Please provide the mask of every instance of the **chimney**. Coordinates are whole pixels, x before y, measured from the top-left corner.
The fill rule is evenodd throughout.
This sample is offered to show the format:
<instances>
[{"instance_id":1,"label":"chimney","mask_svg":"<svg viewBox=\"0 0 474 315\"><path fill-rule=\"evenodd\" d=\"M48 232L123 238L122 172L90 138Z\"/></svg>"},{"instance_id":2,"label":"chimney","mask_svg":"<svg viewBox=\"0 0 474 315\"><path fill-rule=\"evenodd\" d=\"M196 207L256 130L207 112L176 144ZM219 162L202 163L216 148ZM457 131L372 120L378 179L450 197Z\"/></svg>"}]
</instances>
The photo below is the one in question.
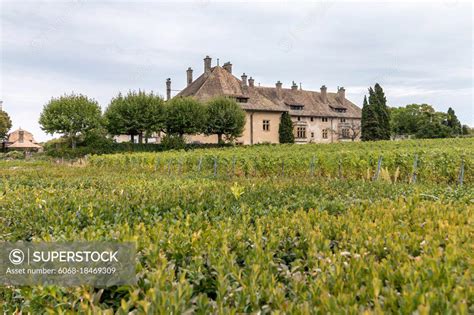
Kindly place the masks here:
<instances>
[{"instance_id":1,"label":"chimney","mask_svg":"<svg viewBox=\"0 0 474 315\"><path fill-rule=\"evenodd\" d=\"M294 91L296 91L298 88L297 84L293 81L292 80L292 84L291 89Z\"/></svg>"},{"instance_id":2,"label":"chimney","mask_svg":"<svg viewBox=\"0 0 474 315\"><path fill-rule=\"evenodd\" d=\"M232 74L232 64L230 62L226 62L225 64L224 62L223 68L231 74Z\"/></svg>"},{"instance_id":3,"label":"chimney","mask_svg":"<svg viewBox=\"0 0 474 315\"><path fill-rule=\"evenodd\" d=\"M23 143L24 141L24 131L20 129L19 132L19 143Z\"/></svg>"},{"instance_id":4,"label":"chimney","mask_svg":"<svg viewBox=\"0 0 474 315\"><path fill-rule=\"evenodd\" d=\"M204 73L209 73L211 69L211 61L212 59L208 56L207 55L204 59Z\"/></svg>"},{"instance_id":5,"label":"chimney","mask_svg":"<svg viewBox=\"0 0 474 315\"><path fill-rule=\"evenodd\" d=\"M281 98L282 83L279 81L277 81L276 86L276 92L278 97Z\"/></svg>"},{"instance_id":6,"label":"chimney","mask_svg":"<svg viewBox=\"0 0 474 315\"><path fill-rule=\"evenodd\" d=\"M3 108L3 101L0 101L0 111L4 110L3 109L2 106Z\"/></svg>"},{"instance_id":7,"label":"chimney","mask_svg":"<svg viewBox=\"0 0 474 315\"><path fill-rule=\"evenodd\" d=\"M251 76L248 81L249 85L249 87L254 87L254 80Z\"/></svg>"},{"instance_id":8,"label":"chimney","mask_svg":"<svg viewBox=\"0 0 474 315\"><path fill-rule=\"evenodd\" d=\"M345 91L344 87L340 87L338 90L337 94L338 94L339 101L343 106L345 103Z\"/></svg>"},{"instance_id":9,"label":"chimney","mask_svg":"<svg viewBox=\"0 0 474 315\"><path fill-rule=\"evenodd\" d=\"M191 67L188 67L187 72L186 70L187 76L187 85L190 85L192 83L193 79L193 71Z\"/></svg>"},{"instance_id":10,"label":"chimney","mask_svg":"<svg viewBox=\"0 0 474 315\"><path fill-rule=\"evenodd\" d=\"M242 86L245 87L247 86L247 76L244 72L241 77L242 79Z\"/></svg>"},{"instance_id":11,"label":"chimney","mask_svg":"<svg viewBox=\"0 0 474 315\"><path fill-rule=\"evenodd\" d=\"M327 88L324 84L320 89L321 93L321 98L323 103L327 103Z\"/></svg>"},{"instance_id":12,"label":"chimney","mask_svg":"<svg viewBox=\"0 0 474 315\"><path fill-rule=\"evenodd\" d=\"M171 79L169 78L167 78L166 83L166 92L167 98L165 99L170 100L171 96Z\"/></svg>"}]
</instances>

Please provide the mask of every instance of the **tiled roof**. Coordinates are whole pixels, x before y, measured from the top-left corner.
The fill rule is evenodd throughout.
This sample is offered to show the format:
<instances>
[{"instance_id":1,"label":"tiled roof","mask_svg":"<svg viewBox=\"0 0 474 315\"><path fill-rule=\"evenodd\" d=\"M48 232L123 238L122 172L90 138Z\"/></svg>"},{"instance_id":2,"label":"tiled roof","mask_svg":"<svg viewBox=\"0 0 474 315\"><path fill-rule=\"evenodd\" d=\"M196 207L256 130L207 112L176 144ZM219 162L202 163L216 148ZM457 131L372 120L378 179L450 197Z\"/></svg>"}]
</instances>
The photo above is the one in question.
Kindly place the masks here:
<instances>
[{"instance_id":1,"label":"tiled roof","mask_svg":"<svg viewBox=\"0 0 474 315\"><path fill-rule=\"evenodd\" d=\"M192 96L202 101L206 101L217 96L228 96L248 98L247 103L239 103L243 109L247 110L264 111L288 111L291 115L302 116L348 117L361 118L361 109L353 103L346 99L343 105L340 101L337 93L327 93L327 103L323 102L320 92L286 88L282 88L279 90L275 87L243 86L241 81L226 70L219 66L214 66L208 73L204 73L195 80L176 96ZM296 105L303 106L302 110L291 109L290 105ZM334 108L345 109L345 112L339 112L334 110Z\"/></svg>"}]
</instances>

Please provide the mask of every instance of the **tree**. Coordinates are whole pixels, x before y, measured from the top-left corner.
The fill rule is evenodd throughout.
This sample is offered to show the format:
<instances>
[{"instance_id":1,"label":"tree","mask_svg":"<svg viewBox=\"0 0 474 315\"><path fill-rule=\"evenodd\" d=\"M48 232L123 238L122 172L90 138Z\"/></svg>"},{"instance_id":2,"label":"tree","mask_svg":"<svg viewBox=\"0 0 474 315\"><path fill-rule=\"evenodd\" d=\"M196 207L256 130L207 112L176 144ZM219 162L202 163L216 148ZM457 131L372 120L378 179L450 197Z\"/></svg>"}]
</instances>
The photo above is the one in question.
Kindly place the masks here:
<instances>
[{"instance_id":1,"label":"tree","mask_svg":"<svg viewBox=\"0 0 474 315\"><path fill-rule=\"evenodd\" d=\"M165 109L166 111L166 120L165 124L166 132L171 135L178 135L181 139L186 134L195 134L205 132L206 116L206 109L200 102L190 97L175 97L166 103Z\"/></svg>"},{"instance_id":2,"label":"tree","mask_svg":"<svg viewBox=\"0 0 474 315\"><path fill-rule=\"evenodd\" d=\"M462 129L461 124L456 115L454 110L450 107L449 108L447 112L447 116L446 123L449 128L451 128L453 136L454 135L459 135L462 133Z\"/></svg>"},{"instance_id":3,"label":"tree","mask_svg":"<svg viewBox=\"0 0 474 315\"><path fill-rule=\"evenodd\" d=\"M390 140L391 133L390 126L390 115L389 110L384 92L381 86L377 82L374 87L373 93L375 97L375 110L377 115L379 134L379 140Z\"/></svg>"},{"instance_id":4,"label":"tree","mask_svg":"<svg viewBox=\"0 0 474 315\"><path fill-rule=\"evenodd\" d=\"M451 130L449 127L442 123L436 120L433 121L427 121L423 122L418 131L416 134L417 139L418 138L446 138L450 136L451 134Z\"/></svg>"},{"instance_id":5,"label":"tree","mask_svg":"<svg viewBox=\"0 0 474 315\"><path fill-rule=\"evenodd\" d=\"M282 143L294 143L295 139L294 140L293 123L290 116L288 112L284 112L281 116L281 118L279 126L279 142Z\"/></svg>"},{"instance_id":6,"label":"tree","mask_svg":"<svg viewBox=\"0 0 474 315\"><path fill-rule=\"evenodd\" d=\"M164 106L164 101L160 96L140 90L138 92L134 91L129 91L125 97L120 93L116 97L112 99L104 114L106 126L109 133L113 135L118 135L125 134L130 135L132 143L134 138L138 134L140 143L143 143L144 136L163 130L165 117Z\"/></svg>"},{"instance_id":7,"label":"tree","mask_svg":"<svg viewBox=\"0 0 474 315\"><path fill-rule=\"evenodd\" d=\"M223 142L222 136L225 135L227 139L233 140L233 139L242 135L245 124L245 113L239 105L232 99L224 97L217 97L208 102L206 109L207 119L206 134L218 134L218 144Z\"/></svg>"},{"instance_id":8,"label":"tree","mask_svg":"<svg viewBox=\"0 0 474 315\"><path fill-rule=\"evenodd\" d=\"M368 103L366 95L364 98L363 106L362 110L361 131L361 141L373 141L379 139L379 133L377 116L375 110L374 106ZM371 87L369 90L370 96L371 94L373 98L373 91Z\"/></svg>"},{"instance_id":9,"label":"tree","mask_svg":"<svg viewBox=\"0 0 474 315\"><path fill-rule=\"evenodd\" d=\"M52 98L49 103L45 105L40 116L39 122L43 131L52 134L57 133L62 134L70 139L72 148L76 147L77 138L80 134L84 135L89 131L101 125L101 109L96 101L81 94L71 94L69 95L64 95L58 98Z\"/></svg>"},{"instance_id":10,"label":"tree","mask_svg":"<svg viewBox=\"0 0 474 315\"><path fill-rule=\"evenodd\" d=\"M0 109L0 141L2 141L6 139L9 131L10 130L12 126L12 122L7 112L4 111Z\"/></svg>"},{"instance_id":11,"label":"tree","mask_svg":"<svg viewBox=\"0 0 474 315\"><path fill-rule=\"evenodd\" d=\"M462 126L462 135L470 135L473 131L474 130L467 125L465 124L463 125Z\"/></svg>"}]
</instances>

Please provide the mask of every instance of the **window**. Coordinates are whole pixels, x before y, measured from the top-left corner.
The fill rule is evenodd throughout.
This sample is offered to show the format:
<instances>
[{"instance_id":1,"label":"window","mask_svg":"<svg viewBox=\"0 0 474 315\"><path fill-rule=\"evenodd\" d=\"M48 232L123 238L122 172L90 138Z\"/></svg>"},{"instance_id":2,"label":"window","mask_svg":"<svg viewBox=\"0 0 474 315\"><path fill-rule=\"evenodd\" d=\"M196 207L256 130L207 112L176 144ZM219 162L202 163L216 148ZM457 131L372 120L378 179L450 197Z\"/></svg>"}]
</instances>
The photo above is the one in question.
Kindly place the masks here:
<instances>
[{"instance_id":1,"label":"window","mask_svg":"<svg viewBox=\"0 0 474 315\"><path fill-rule=\"evenodd\" d=\"M263 130L265 131L269 131L270 127L270 121L268 120L263 120Z\"/></svg>"},{"instance_id":2,"label":"window","mask_svg":"<svg viewBox=\"0 0 474 315\"><path fill-rule=\"evenodd\" d=\"M340 118L340 122L344 123L345 121L346 123L346 119L344 118Z\"/></svg>"},{"instance_id":3,"label":"window","mask_svg":"<svg viewBox=\"0 0 474 315\"><path fill-rule=\"evenodd\" d=\"M299 138L306 138L306 127L297 127L297 133L296 137Z\"/></svg>"},{"instance_id":4,"label":"window","mask_svg":"<svg viewBox=\"0 0 474 315\"><path fill-rule=\"evenodd\" d=\"M312 116L310 119L310 120L312 123L314 119L313 118Z\"/></svg>"},{"instance_id":5,"label":"window","mask_svg":"<svg viewBox=\"0 0 474 315\"><path fill-rule=\"evenodd\" d=\"M301 121L301 117L299 115L297 118L298 121Z\"/></svg>"},{"instance_id":6,"label":"window","mask_svg":"<svg viewBox=\"0 0 474 315\"><path fill-rule=\"evenodd\" d=\"M240 103L247 103L248 99L249 98L240 97L236 97L236 101Z\"/></svg>"},{"instance_id":7,"label":"window","mask_svg":"<svg viewBox=\"0 0 474 315\"><path fill-rule=\"evenodd\" d=\"M350 136L349 129L347 128L343 128L342 131L342 138L349 138Z\"/></svg>"},{"instance_id":8,"label":"window","mask_svg":"<svg viewBox=\"0 0 474 315\"><path fill-rule=\"evenodd\" d=\"M314 138L314 132L311 132L311 138Z\"/></svg>"},{"instance_id":9,"label":"window","mask_svg":"<svg viewBox=\"0 0 474 315\"><path fill-rule=\"evenodd\" d=\"M328 122L328 118L327 117L323 117L322 120L322 122Z\"/></svg>"},{"instance_id":10,"label":"window","mask_svg":"<svg viewBox=\"0 0 474 315\"><path fill-rule=\"evenodd\" d=\"M303 106L301 105L290 105L290 109L293 110L303 110Z\"/></svg>"},{"instance_id":11,"label":"window","mask_svg":"<svg viewBox=\"0 0 474 315\"><path fill-rule=\"evenodd\" d=\"M322 137L323 139L327 139L328 137L328 130L327 129L323 129L322 133Z\"/></svg>"}]
</instances>

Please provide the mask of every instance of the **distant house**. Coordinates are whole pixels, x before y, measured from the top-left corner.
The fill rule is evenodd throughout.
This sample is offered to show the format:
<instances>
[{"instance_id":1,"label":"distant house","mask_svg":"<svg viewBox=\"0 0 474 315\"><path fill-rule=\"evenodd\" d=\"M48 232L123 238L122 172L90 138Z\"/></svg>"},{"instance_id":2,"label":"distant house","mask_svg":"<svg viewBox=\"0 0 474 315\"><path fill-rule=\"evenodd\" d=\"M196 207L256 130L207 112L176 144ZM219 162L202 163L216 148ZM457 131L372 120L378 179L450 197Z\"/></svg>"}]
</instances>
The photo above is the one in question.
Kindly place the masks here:
<instances>
[{"instance_id":1,"label":"distant house","mask_svg":"<svg viewBox=\"0 0 474 315\"><path fill-rule=\"evenodd\" d=\"M16 130L9 134L8 138L6 142L6 147L8 151L13 151L13 150L33 152L42 151L42 146L37 143L34 139L33 135L29 132L20 128L20 129Z\"/></svg>"},{"instance_id":2,"label":"distant house","mask_svg":"<svg viewBox=\"0 0 474 315\"><path fill-rule=\"evenodd\" d=\"M247 144L266 143L279 143L278 129L282 112L287 112L291 115L294 125L295 142L299 143L322 142L332 142L349 140L358 140L360 132L361 109L345 97L345 89L341 87L336 93L327 92L327 88L323 85L319 92L304 90L293 81L291 88L285 88L279 80L274 87L265 87L255 84L255 80L244 73L239 79L232 74L232 65L229 61L222 66L217 65L211 68L211 58L207 55L204 59L204 73L194 80L192 68L187 68L187 86L174 97L193 97L204 102L214 97L223 96L235 99L246 113L246 125L242 136L237 139L238 143ZM217 143L217 136L194 135L189 137L190 142ZM171 80L167 79L166 84L167 100L171 99Z\"/></svg>"}]
</instances>

